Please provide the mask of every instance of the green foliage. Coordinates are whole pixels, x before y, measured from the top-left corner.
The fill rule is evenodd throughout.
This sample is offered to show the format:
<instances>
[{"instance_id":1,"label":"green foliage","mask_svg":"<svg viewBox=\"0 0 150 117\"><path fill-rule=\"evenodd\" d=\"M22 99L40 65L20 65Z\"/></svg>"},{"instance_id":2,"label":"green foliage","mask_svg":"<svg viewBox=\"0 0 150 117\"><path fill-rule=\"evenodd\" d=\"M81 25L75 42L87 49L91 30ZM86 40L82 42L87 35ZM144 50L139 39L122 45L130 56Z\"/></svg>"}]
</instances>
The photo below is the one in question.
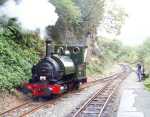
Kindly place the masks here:
<instances>
[{"instance_id":1,"label":"green foliage","mask_svg":"<svg viewBox=\"0 0 150 117\"><path fill-rule=\"evenodd\" d=\"M58 13L59 17L59 18L55 26L51 29L52 35L52 37L56 40L60 42L64 42L64 40L71 40L71 42L75 42L75 43L83 41L86 42L86 37L88 32L93 33L95 34L96 30L96 26L97 28L99 25L100 20L102 19L104 8L104 2L105 0L66 0L50 0L51 4L52 2L56 7L56 12Z\"/></svg>"},{"instance_id":2,"label":"green foliage","mask_svg":"<svg viewBox=\"0 0 150 117\"><path fill-rule=\"evenodd\" d=\"M76 3L80 8L81 10L82 20L81 24L83 29L83 25L84 26L84 30L89 31L90 29L92 33L98 25L99 27L99 22L102 20L104 12L104 6L105 0L74 0Z\"/></svg>"},{"instance_id":3,"label":"green foliage","mask_svg":"<svg viewBox=\"0 0 150 117\"><path fill-rule=\"evenodd\" d=\"M126 61L124 60L128 59L128 55L125 54L129 54L125 52L127 51L125 51L123 46L120 41L116 40L112 40L102 37L100 38L98 38L96 42L97 42L97 47L98 45L97 49L93 49L92 51L93 54L91 58L89 63L90 63L87 67L87 73L90 74L101 74L105 69L109 69L109 67L116 63Z\"/></svg>"},{"instance_id":4,"label":"green foliage","mask_svg":"<svg viewBox=\"0 0 150 117\"><path fill-rule=\"evenodd\" d=\"M8 0L0 0L0 5L1 5L7 1Z\"/></svg>"},{"instance_id":5,"label":"green foliage","mask_svg":"<svg viewBox=\"0 0 150 117\"><path fill-rule=\"evenodd\" d=\"M65 25L74 24L78 24L80 20L80 14L81 16L80 10L75 4L72 0L50 0L50 2L54 4L56 7L56 11L58 14L62 22L63 21L65 23L67 24Z\"/></svg>"},{"instance_id":6,"label":"green foliage","mask_svg":"<svg viewBox=\"0 0 150 117\"><path fill-rule=\"evenodd\" d=\"M104 67L103 63L101 63L95 56L95 60L94 61L90 61L90 62L87 66L86 72L87 70L87 75L91 75L100 74L104 71ZM94 57L93 56L93 58L94 58Z\"/></svg>"},{"instance_id":7,"label":"green foliage","mask_svg":"<svg viewBox=\"0 0 150 117\"><path fill-rule=\"evenodd\" d=\"M147 78L144 82L144 84L146 88L146 89L150 91L150 78Z\"/></svg>"},{"instance_id":8,"label":"green foliage","mask_svg":"<svg viewBox=\"0 0 150 117\"><path fill-rule=\"evenodd\" d=\"M146 77L146 80L144 82L145 87L149 90L150 90L150 77L149 79L150 73L150 38L149 38L145 40L143 44L137 47L124 47L120 50L122 51L119 57L118 56L119 61L124 61L135 67L138 64L136 63L140 63L144 65L144 69Z\"/></svg>"},{"instance_id":9,"label":"green foliage","mask_svg":"<svg viewBox=\"0 0 150 117\"><path fill-rule=\"evenodd\" d=\"M136 62L142 62L143 63L145 68L145 72L148 74L150 74L150 38L148 38L148 39L144 41L143 45L142 45L138 47L137 48L138 61Z\"/></svg>"},{"instance_id":10,"label":"green foliage","mask_svg":"<svg viewBox=\"0 0 150 117\"><path fill-rule=\"evenodd\" d=\"M54 4L56 7L56 12L58 13L59 17L59 19L57 23L52 29L52 37L56 40L60 42L64 42L64 40L62 39L68 40L72 40L70 41L77 43L79 40L79 44L82 41L87 41L87 33L89 33L92 35L96 35L97 31L97 27L101 26L106 32L112 33L116 35L120 34L120 32L121 28L124 23L127 16L125 10L119 7L111 1L103 0L50 0L50 2ZM91 37L94 38L95 38L95 36ZM110 5L111 7L108 6ZM72 36L67 36L70 35Z\"/></svg>"},{"instance_id":11,"label":"green foliage","mask_svg":"<svg viewBox=\"0 0 150 117\"><path fill-rule=\"evenodd\" d=\"M121 49L122 48L122 44L118 41L116 40L102 39L98 39L97 43L98 42L99 49L100 47L101 53L100 51L101 55L100 54L99 58L107 59L105 60L112 62L118 60L118 55L119 57L122 52Z\"/></svg>"},{"instance_id":12,"label":"green foliage","mask_svg":"<svg viewBox=\"0 0 150 117\"><path fill-rule=\"evenodd\" d=\"M31 78L31 68L34 63L36 63L39 57L40 51L42 44L41 42L35 34L29 33L21 32L20 28L13 25L12 26L8 25L5 27L0 27L0 29L3 29L0 34L0 90L11 90L11 89L16 87L21 84L22 81Z\"/></svg>"},{"instance_id":13,"label":"green foliage","mask_svg":"<svg viewBox=\"0 0 150 117\"><path fill-rule=\"evenodd\" d=\"M148 38L144 41L143 45L140 46L136 48L137 52L136 50L138 58L137 62L143 63L145 70L145 74L148 76L150 75L150 38ZM150 92L150 77L149 77L144 81L144 84L147 90L148 89Z\"/></svg>"},{"instance_id":14,"label":"green foliage","mask_svg":"<svg viewBox=\"0 0 150 117\"><path fill-rule=\"evenodd\" d=\"M75 30L79 31L75 28L79 27L81 18L81 13L80 8L75 4L76 3L72 1L74 0L50 0L50 2L56 6L56 12L58 13L59 17L59 18L55 26L50 29L52 38L57 42L55 43L62 43L67 39L68 41L69 35L66 33L69 32L70 34L70 31L73 35L71 39L73 40L74 39L78 39L74 36ZM76 36L78 36L77 34Z\"/></svg>"}]
</instances>

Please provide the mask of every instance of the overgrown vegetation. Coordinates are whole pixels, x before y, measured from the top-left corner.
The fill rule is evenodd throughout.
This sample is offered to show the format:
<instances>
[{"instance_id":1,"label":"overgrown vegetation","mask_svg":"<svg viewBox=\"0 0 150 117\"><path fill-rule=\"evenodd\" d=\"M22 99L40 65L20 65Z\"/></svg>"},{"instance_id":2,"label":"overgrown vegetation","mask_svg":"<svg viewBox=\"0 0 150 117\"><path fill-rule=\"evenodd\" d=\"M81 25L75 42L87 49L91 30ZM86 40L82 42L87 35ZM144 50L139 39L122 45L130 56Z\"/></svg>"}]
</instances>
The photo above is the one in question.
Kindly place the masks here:
<instances>
[{"instance_id":1,"label":"overgrown vegetation","mask_svg":"<svg viewBox=\"0 0 150 117\"><path fill-rule=\"evenodd\" d=\"M90 63L87 68L87 73L90 74L97 74L102 73L105 69L109 69L112 65L117 63L124 62L131 63L129 62L134 61L133 55L135 55L136 54L132 54L132 49L128 47L123 46L121 42L118 40L113 40L102 37L101 38L97 38L95 45L94 43L95 49L92 50L92 60L91 58Z\"/></svg>"},{"instance_id":2,"label":"overgrown vegetation","mask_svg":"<svg viewBox=\"0 0 150 117\"><path fill-rule=\"evenodd\" d=\"M34 63L39 59L39 55L41 50L42 44L38 37L35 33L21 31L21 29L19 26L12 24L9 21L8 24L4 26L1 25L0 30L0 90L9 90L9 91L15 87L21 84L22 81L31 78L31 68Z\"/></svg>"},{"instance_id":3,"label":"overgrown vegetation","mask_svg":"<svg viewBox=\"0 0 150 117\"><path fill-rule=\"evenodd\" d=\"M87 36L90 34L92 39L96 37L97 29L100 25L105 24L105 26L103 25L104 29L105 27L107 31L114 30L115 30L118 35L123 23L124 23L126 16L126 14L124 10L119 8L116 8L114 4L114 9L108 9L107 5L105 4L113 4L113 2L105 0L60 0L50 0L56 7L56 12L58 13L59 17L59 19L54 27L51 28L52 36L52 37L60 43L68 43L68 44L72 43L76 43L85 44L88 40L87 41ZM110 13L106 14L110 16L103 15L107 13L107 11ZM107 19L107 23L106 21Z\"/></svg>"},{"instance_id":4,"label":"overgrown vegetation","mask_svg":"<svg viewBox=\"0 0 150 117\"><path fill-rule=\"evenodd\" d=\"M148 38L144 41L143 45L142 45L137 48L137 51L138 61L143 63L144 65L146 77L146 79L144 83L148 90L149 89L150 91L150 38Z\"/></svg>"}]
</instances>

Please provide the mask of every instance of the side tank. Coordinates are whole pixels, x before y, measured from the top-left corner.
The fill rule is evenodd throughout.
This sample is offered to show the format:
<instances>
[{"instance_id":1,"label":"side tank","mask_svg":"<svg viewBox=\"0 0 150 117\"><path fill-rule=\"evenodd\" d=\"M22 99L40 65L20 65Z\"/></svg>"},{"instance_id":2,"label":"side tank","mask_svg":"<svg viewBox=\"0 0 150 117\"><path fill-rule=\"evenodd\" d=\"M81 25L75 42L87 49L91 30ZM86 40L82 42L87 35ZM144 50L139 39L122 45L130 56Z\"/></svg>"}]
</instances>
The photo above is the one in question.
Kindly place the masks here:
<instances>
[{"instance_id":1,"label":"side tank","mask_svg":"<svg viewBox=\"0 0 150 117\"><path fill-rule=\"evenodd\" d=\"M61 67L64 71L64 75L68 75L76 73L75 72L75 67L74 63L70 57L71 56L64 55L58 56L60 55L53 55L53 59L54 59L59 63Z\"/></svg>"}]
</instances>

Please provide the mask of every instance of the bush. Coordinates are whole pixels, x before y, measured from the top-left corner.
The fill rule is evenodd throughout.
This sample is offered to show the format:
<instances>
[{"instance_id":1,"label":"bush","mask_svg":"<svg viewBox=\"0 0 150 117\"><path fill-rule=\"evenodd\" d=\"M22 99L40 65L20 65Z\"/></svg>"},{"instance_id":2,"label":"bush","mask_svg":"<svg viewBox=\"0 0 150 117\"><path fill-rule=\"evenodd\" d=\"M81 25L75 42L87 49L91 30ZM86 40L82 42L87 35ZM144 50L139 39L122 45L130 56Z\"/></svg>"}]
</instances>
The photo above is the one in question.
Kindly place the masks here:
<instances>
[{"instance_id":1,"label":"bush","mask_svg":"<svg viewBox=\"0 0 150 117\"><path fill-rule=\"evenodd\" d=\"M150 92L150 77L148 78L144 81L144 84L147 90L148 89Z\"/></svg>"},{"instance_id":2,"label":"bush","mask_svg":"<svg viewBox=\"0 0 150 117\"><path fill-rule=\"evenodd\" d=\"M32 65L38 61L42 45L42 41L41 41L37 38L40 38L34 34L30 33L20 33L19 35L23 36L22 37L21 39L18 39L13 31L8 29L0 33L0 90L7 90L9 91L16 87L20 85L23 80L27 80L31 78L31 69ZM18 31L17 33L19 33ZM27 35L29 36L26 36Z\"/></svg>"},{"instance_id":3,"label":"bush","mask_svg":"<svg viewBox=\"0 0 150 117\"><path fill-rule=\"evenodd\" d=\"M106 63L101 61L98 57L94 56L96 57L92 57L93 59L94 60L90 60L89 64L87 64L87 70L86 68L87 74L87 75L91 75L102 74L104 71L106 67Z\"/></svg>"}]
</instances>

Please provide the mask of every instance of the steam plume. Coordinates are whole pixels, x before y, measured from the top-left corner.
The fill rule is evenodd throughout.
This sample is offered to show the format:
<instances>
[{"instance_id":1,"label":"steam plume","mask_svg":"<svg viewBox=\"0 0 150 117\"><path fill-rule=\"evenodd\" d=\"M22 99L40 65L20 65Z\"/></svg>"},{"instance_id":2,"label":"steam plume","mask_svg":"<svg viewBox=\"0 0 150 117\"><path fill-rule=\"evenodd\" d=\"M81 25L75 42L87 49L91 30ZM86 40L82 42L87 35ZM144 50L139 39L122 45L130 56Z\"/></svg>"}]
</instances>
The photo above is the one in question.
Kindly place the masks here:
<instances>
[{"instance_id":1,"label":"steam plume","mask_svg":"<svg viewBox=\"0 0 150 117\"><path fill-rule=\"evenodd\" d=\"M58 16L55 12L55 7L47 0L8 0L4 5L0 7L0 16L4 16L4 15L10 18L16 18L17 20L21 25L24 29L29 30L36 31L34 30L40 29L40 32L44 32L46 27L49 25L55 25L56 22L58 18Z\"/></svg>"}]
</instances>

